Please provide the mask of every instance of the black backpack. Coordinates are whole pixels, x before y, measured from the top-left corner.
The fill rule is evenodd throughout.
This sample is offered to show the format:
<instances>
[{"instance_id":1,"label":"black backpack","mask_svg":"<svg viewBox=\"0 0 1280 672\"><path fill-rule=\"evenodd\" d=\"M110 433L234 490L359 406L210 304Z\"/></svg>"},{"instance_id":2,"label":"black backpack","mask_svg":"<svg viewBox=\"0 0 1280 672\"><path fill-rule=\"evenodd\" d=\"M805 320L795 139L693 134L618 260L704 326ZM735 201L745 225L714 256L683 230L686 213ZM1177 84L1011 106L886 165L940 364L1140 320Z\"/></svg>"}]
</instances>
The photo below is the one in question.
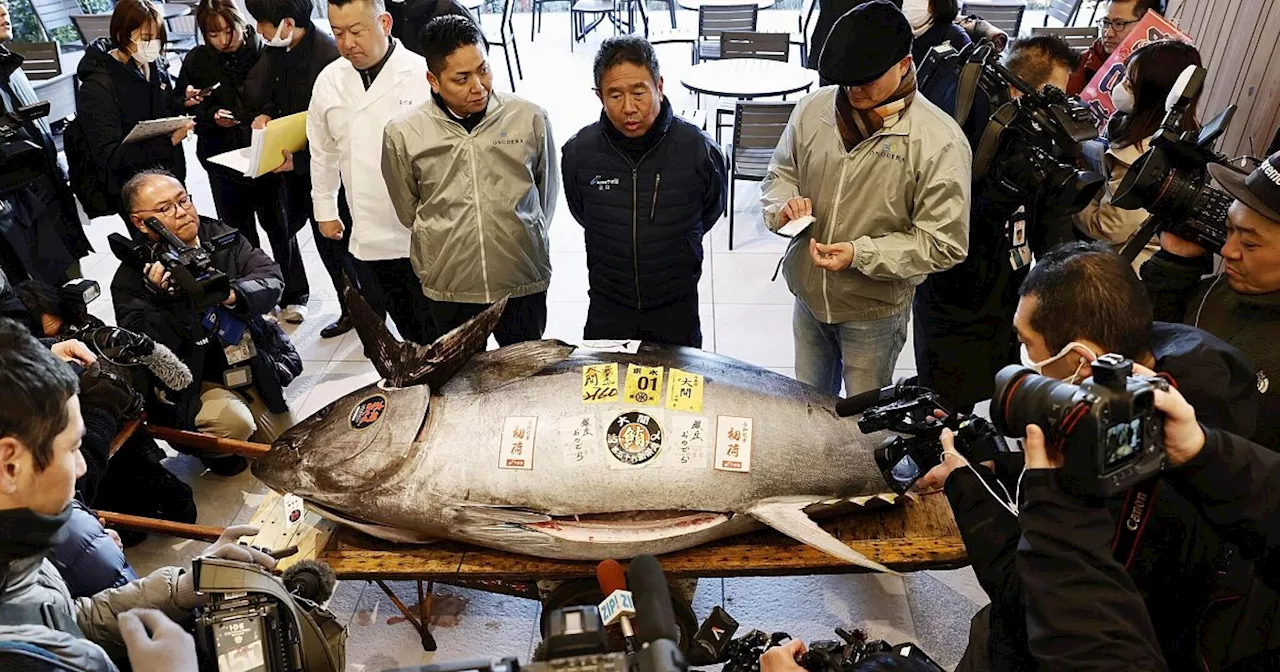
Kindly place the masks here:
<instances>
[{"instance_id":1,"label":"black backpack","mask_svg":"<svg viewBox=\"0 0 1280 672\"><path fill-rule=\"evenodd\" d=\"M93 159L93 153L78 114L67 122L63 133L64 147L67 159L70 185L86 214L91 218L118 213L117 199L111 195L106 176L106 171L101 169ZM109 78L106 78L107 86L112 89Z\"/></svg>"}]
</instances>

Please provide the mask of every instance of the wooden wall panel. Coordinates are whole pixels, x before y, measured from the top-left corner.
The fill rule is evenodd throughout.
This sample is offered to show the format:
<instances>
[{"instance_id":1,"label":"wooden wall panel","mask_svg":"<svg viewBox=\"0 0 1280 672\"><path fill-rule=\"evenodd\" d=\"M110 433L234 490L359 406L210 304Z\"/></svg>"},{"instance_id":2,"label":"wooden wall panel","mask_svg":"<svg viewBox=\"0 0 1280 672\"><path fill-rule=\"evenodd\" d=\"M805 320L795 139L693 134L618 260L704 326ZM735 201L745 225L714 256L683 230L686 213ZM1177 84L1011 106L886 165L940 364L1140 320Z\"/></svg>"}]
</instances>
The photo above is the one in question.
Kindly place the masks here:
<instances>
[{"instance_id":1,"label":"wooden wall panel","mask_svg":"<svg viewBox=\"0 0 1280 672\"><path fill-rule=\"evenodd\" d=\"M1280 0L1169 0L1168 17L1194 40L1201 53L1209 72L1199 111L1202 118L1214 116L1232 102L1239 106L1231 126L1217 148L1229 156L1264 152L1280 123Z\"/></svg>"}]
</instances>

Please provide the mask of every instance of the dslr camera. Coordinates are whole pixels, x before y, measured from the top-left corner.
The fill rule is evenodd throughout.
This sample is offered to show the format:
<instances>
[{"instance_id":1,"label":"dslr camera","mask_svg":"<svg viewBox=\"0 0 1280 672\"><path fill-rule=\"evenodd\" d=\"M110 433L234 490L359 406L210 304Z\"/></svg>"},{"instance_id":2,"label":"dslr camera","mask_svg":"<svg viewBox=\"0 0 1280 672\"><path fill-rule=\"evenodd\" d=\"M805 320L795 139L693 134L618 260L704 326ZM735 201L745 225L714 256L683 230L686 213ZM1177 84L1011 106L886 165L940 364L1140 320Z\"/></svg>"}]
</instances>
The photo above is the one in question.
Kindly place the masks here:
<instances>
[{"instance_id":1,"label":"dslr camera","mask_svg":"<svg viewBox=\"0 0 1280 672\"><path fill-rule=\"evenodd\" d=\"M1194 101L1203 87L1206 69L1190 65L1181 74L1170 93L1166 103L1167 113L1148 151L1135 162L1119 185L1113 204L1123 209L1146 209L1152 217L1122 252L1126 258L1134 258L1155 233L1166 230L1216 253L1225 245L1227 233L1227 213L1234 198L1210 185L1207 168L1210 163L1226 164L1227 159L1212 149L1212 145L1226 130L1236 110L1234 103L1197 131L1181 132L1186 115L1194 113Z\"/></svg>"},{"instance_id":2,"label":"dslr camera","mask_svg":"<svg viewBox=\"0 0 1280 672\"><path fill-rule=\"evenodd\" d=\"M19 131L27 124L47 116L52 106L48 101L41 101L34 104L19 108L13 111L0 113L0 167L4 167L0 174L0 193L24 186L36 180L48 172L44 151L40 146L29 140L15 139Z\"/></svg>"},{"instance_id":3,"label":"dslr camera","mask_svg":"<svg viewBox=\"0 0 1280 672\"><path fill-rule=\"evenodd\" d=\"M332 572L324 564L304 561L291 566L280 579L257 564L238 562L215 557L203 557L193 560L193 581L198 591L210 597L209 605L200 610L196 620L195 641L201 672L342 672L345 668L346 629L331 613L318 605L332 594L335 582Z\"/></svg>"},{"instance_id":4,"label":"dslr camera","mask_svg":"<svg viewBox=\"0 0 1280 672\"><path fill-rule=\"evenodd\" d=\"M212 264L213 254L232 245L239 233L231 232L195 247L186 245L164 226L156 217L143 220L148 229L159 236L159 242L153 245L129 239L119 234L112 234L107 238L112 251L121 262L141 270L149 263L160 262L169 273L171 280L167 292L148 282L147 286L157 293L171 300L182 302L195 311L201 311L224 302L230 294L230 279Z\"/></svg>"},{"instance_id":5,"label":"dslr camera","mask_svg":"<svg viewBox=\"0 0 1280 672\"><path fill-rule=\"evenodd\" d=\"M1163 415L1154 406L1155 389L1168 390L1168 385L1164 378L1132 376L1132 361L1116 354L1105 354L1092 363L1093 375L1078 386L1042 375L1017 365L1006 366L997 374L991 406L992 421L1002 435L1022 438L1026 425L1035 424L1044 430L1048 444L1065 456L1060 478L1064 488L1079 497L1106 497L1123 493L1134 485L1155 477L1164 465L1163 434Z\"/></svg>"},{"instance_id":6,"label":"dslr camera","mask_svg":"<svg viewBox=\"0 0 1280 672\"><path fill-rule=\"evenodd\" d=\"M1090 112L1076 99L1053 87L1037 91L999 62L1001 51L986 38L959 51L946 44L932 49L920 68L919 89L927 98L938 103L954 101L954 118L964 128L974 109L992 110L974 150L973 183L984 183L999 199L1024 204L1037 220L1055 219L1081 212L1106 184L1103 176L1075 168L1083 142L1099 137ZM984 105L975 108L975 101L980 93ZM1020 91L1022 95L1014 99L1010 89Z\"/></svg>"}]
</instances>

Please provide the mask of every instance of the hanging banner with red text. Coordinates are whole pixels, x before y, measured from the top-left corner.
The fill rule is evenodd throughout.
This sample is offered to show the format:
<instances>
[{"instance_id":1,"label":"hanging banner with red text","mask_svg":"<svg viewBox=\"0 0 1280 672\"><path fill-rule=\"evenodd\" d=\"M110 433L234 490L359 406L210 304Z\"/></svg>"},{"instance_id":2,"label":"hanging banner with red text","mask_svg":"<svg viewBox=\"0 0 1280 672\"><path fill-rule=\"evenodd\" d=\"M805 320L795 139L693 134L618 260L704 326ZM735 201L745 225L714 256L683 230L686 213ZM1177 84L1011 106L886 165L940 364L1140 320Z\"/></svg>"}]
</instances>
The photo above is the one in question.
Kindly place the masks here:
<instances>
[{"instance_id":1,"label":"hanging banner with red text","mask_svg":"<svg viewBox=\"0 0 1280 672\"><path fill-rule=\"evenodd\" d=\"M1112 53L1081 93L1080 98L1094 116L1100 130L1104 129L1115 108L1110 94L1124 79L1126 68L1126 62L1133 51L1151 42L1173 39L1193 44L1192 39L1155 11L1149 10L1120 45Z\"/></svg>"}]
</instances>

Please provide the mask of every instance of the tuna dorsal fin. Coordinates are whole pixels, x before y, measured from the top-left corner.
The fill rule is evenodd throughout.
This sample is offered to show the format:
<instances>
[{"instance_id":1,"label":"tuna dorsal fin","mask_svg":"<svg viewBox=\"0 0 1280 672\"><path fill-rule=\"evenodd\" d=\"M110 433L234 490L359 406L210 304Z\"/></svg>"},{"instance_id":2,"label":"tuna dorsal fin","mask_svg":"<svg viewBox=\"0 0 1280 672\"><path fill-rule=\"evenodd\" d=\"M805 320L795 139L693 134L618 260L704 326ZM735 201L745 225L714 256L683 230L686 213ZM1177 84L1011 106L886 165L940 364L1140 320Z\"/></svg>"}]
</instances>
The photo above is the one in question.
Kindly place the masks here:
<instances>
[{"instance_id":1,"label":"tuna dorsal fin","mask_svg":"<svg viewBox=\"0 0 1280 672\"><path fill-rule=\"evenodd\" d=\"M816 502L814 498L782 497L761 501L750 508L747 513L762 523L794 539L849 563L873 570L897 575L898 573L870 560L862 554L852 549L823 529L807 516L804 509Z\"/></svg>"},{"instance_id":2,"label":"tuna dorsal fin","mask_svg":"<svg viewBox=\"0 0 1280 672\"><path fill-rule=\"evenodd\" d=\"M445 334L429 345L401 341L394 337L369 305L348 283L344 291L355 327L379 374L393 387L407 387L426 383L434 390L439 390L477 353L485 350L489 336L495 328L507 302L505 297L466 323Z\"/></svg>"},{"instance_id":3,"label":"tuna dorsal fin","mask_svg":"<svg viewBox=\"0 0 1280 672\"><path fill-rule=\"evenodd\" d=\"M489 392L534 375L569 358L577 347L558 340L527 341L476 355L463 373L454 381L455 386L467 382L471 387L468 391L474 394Z\"/></svg>"}]
</instances>

